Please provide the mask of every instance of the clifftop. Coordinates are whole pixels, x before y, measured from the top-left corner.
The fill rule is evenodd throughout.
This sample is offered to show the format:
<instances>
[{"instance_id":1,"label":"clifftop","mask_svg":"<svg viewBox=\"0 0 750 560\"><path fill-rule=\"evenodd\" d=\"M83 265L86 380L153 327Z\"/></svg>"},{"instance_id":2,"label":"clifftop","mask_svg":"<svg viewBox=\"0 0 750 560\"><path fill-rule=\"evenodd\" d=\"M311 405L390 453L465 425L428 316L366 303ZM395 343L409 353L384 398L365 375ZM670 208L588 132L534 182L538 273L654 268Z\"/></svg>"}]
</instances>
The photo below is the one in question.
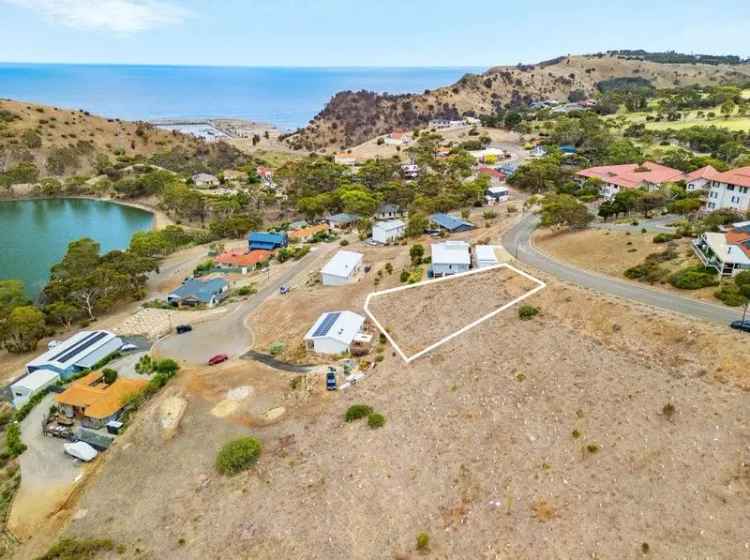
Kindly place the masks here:
<instances>
[{"instance_id":1,"label":"clifftop","mask_svg":"<svg viewBox=\"0 0 750 560\"><path fill-rule=\"evenodd\" d=\"M330 152L355 145L398 128L411 128L426 124L433 118L451 118L467 115L493 114L497 108L544 99L564 100L572 91L581 90L588 95L594 94L598 83L609 79L626 77L646 79L658 89L679 86L730 83L750 79L750 64L680 63L656 62L635 57L612 54L588 55L564 56L532 65L496 66L479 75L467 74L452 85L419 94L395 95L346 91L337 93L320 113L305 127L287 139L288 144L297 149L318 150Z\"/></svg>"}]
</instances>

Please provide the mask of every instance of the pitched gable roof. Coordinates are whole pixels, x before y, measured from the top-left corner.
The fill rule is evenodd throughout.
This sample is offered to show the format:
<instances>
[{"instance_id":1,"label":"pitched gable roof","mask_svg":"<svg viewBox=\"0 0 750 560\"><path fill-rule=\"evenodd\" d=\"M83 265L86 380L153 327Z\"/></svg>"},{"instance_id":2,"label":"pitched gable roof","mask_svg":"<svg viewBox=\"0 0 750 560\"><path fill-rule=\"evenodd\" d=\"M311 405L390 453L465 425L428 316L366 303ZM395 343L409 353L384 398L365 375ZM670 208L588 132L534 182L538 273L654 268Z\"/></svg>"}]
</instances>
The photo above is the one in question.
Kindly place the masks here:
<instances>
[{"instance_id":1,"label":"pitched gable roof","mask_svg":"<svg viewBox=\"0 0 750 560\"><path fill-rule=\"evenodd\" d=\"M741 186L750 187L750 166L727 171L723 173L719 173L714 180L724 183Z\"/></svg>"},{"instance_id":2,"label":"pitched gable roof","mask_svg":"<svg viewBox=\"0 0 750 560\"><path fill-rule=\"evenodd\" d=\"M626 188L639 188L644 182L659 185L665 183L684 179L684 174L678 170L652 162L648 161L641 164L630 164L603 166L594 167L582 170L577 173L577 176L598 178L606 182Z\"/></svg>"},{"instance_id":3,"label":"pitched gable roof","mask_svg":"<svg viewBox=\"0 0 750 560\"><path fill-rule=\"evenodd\" d=\"M684 180L687 182L694 181L700 179L714 180L720 173L711 165L707 165L690 173L685 176Z\"/></svg>"}]
</instances>

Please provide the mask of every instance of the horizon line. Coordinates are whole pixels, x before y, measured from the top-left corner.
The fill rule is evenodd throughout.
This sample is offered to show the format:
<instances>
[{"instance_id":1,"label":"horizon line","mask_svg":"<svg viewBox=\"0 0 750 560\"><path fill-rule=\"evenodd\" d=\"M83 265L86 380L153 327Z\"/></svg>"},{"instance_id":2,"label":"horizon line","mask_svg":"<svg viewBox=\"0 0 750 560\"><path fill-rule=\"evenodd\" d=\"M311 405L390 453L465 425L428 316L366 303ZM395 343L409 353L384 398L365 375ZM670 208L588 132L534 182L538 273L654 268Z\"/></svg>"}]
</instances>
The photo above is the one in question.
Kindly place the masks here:
<instances>
[{"instance_id":1,"label":"horizon line","mask_svg":"<svg viewBox=\"0 0 750 560\"><path fill-rule=\"evenodd\" d=\"M147 63L125 62L65 62L53 61L49 62L19 61L6 61L0 60L0 65L66 66L126 66L159 67L214 68L281 69L434 69L438 70L467 69L488 69L498 64L486 65L481 64L473 65L282 65L278 64L260 65L225 64L200 64L178 63Z\"/></svg>"}]
</instances>

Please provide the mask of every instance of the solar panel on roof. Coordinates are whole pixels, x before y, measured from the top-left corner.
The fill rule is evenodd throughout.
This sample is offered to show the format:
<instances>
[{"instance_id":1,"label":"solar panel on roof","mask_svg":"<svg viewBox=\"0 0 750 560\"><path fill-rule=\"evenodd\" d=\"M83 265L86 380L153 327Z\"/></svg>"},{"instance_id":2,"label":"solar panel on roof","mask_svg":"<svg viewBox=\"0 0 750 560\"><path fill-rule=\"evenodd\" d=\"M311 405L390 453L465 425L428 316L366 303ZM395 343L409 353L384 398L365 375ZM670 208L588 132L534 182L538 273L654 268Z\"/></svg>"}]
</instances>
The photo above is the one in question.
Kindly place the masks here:
<instances>
[{"instance_id":1,"label":"solar panel on roof","mask_svg":"<svg viewBox=\"0 0 750 560\"><path fill-rule=\"evenodd\" d=\"M340 312L336 312L332 313L329 313L321 323L315 331L312 336L315 337L325 336L329 331L333 325L338 319L341 314Z\"/></svg>"},{"instance_id":2,"label":"solar panel on roof","mask_svg":"<svg viewBox=\"0 0 750 560\"><path fill-rule=\"evenodd\" d=\"M96 331L90 333L70 347L65 348L53 356L49 361L55 361L61 356L67 353L71 350L75 348L84 343L95 336L98 332Z\"/></svg>"},{"instance_id":3,"label":"solar panel on roof","mask_svg":"<svg viewBox=\"0 0 750 560\"><path fill-rule=\"evenodd\" d=\"M92 338L87 338L86 342L82 344L78 344L68 352L61 357L58 361L62 363L66 362L72 357L81 352L85 350L100 340L110 334L106 332L99 332Z\"/></svg>"}]
</instances>

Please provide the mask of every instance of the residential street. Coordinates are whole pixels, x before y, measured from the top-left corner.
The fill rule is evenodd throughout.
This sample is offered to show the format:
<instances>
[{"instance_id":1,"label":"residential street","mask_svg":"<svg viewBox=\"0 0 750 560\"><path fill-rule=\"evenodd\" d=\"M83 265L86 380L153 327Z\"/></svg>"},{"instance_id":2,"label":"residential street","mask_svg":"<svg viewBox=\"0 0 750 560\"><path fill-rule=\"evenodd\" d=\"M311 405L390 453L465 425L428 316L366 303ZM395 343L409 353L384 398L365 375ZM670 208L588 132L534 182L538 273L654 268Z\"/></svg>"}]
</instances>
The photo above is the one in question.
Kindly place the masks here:
<instances>
[{"instance_id":1,"label":"residential street","mask_svg":"<svg viewBox=\"0 0 750 560\"><path fill-rule=\"evenodd\" d=\"M194 330L182 335L172 334L154 344L153 351L158 355L193 364L205 364L213 355L225 353L231 358L239 357L249 349L248 332L245 322L248 315L254 311L268 298L278 293L281 286L290 284L295 277L309 268L323 255L327 254L327 245L321 244L298 262L294 264L280 276L261 289L253 296L216 320L195 325Z\"/></svg>"},{"instance_id":2,"label":"residential street","mask_svg":"<svg viewBox=\"0 0 750 560\"><path fill-rule=\"evenodd\" d=\"M741 318L742 309L733 309L716 304L706 303L674 295L666 292L586 271L573 266L556 261L536 249L531 241L531 235L538 224L538 217L529 214L503 236L502 243L508 252L522 262L552 275L563 281L604 293L697 318L727 325L731 321Z\"/></svg>"}]
</instances>

